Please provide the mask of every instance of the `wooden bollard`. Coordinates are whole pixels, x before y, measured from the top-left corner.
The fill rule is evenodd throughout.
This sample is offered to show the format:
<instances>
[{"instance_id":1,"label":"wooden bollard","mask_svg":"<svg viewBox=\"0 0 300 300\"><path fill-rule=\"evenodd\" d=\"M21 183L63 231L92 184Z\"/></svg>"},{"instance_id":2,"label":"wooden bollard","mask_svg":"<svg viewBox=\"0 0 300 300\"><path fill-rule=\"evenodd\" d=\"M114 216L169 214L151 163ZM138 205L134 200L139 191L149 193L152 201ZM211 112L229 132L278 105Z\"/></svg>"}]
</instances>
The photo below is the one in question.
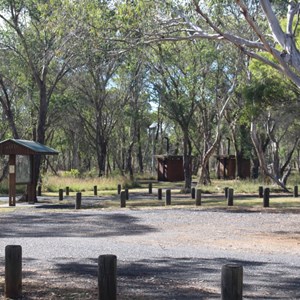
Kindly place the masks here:
<instances>
[{"instance_id":1,"label":"wooden bollard","mask_svg":"<svg viewBox=\"0 0 300 300\"><path fill-rule=\"evenodd\" d=\"M120 207L122 208L126 207L126 191L121 191L120 196Z\"/></svg>"},{"instance_id":2,"label":"wooden bollard","mask_svg":"<svg viewBox=\"0 0 300 300\"><path fill-rule=\"evenodd\" d=\"M118 184L117 189L118 196L121 192L122 187L121 184Z\"/></svg>"},{"instance_id":3,"label":"wooden bollard","mask_svg":"<svg viewBox=\"0 0 300 300\"><path fill-rule=\"evenodd\" d=\"M158 188L158 200L162 200L162 188Z\"/></svg>"},{"instance_id":4,"label":"wooden bollard","mask_svg":"<svg viewBox=\"0 0 300 300\"><path fill-rule=\"evenodd\" d=\"M152 183L149 183L148 190L149 194L152 194Z\"/></svg>"},{"instance_id":5,"label":"wooden bollard","mask_svg":"<svg viewBox=\"0 0 300 300\"><path fill-rule=\"evenodd\" d=\"M259 198L263 198L263 186L259 186Z\"/></svg>"},{"instance_id":6,"label":"wooden bollard","mask_svg":"<svg viewBox=\"0 0 300 300\"><path fill-rule=\"evenodd\" d=\"M294 186L293 196L296 198L297 196L298 198L298 186Z\"/></svg>"},{"instance_id":7,"label":"wooden bollard","mask_svg":"<svg viewBox=\"0 0 300 300\"><path fill-rule=\"evenodd\" d=\"M63 200L63 189L59 189L59 199L60 201Z\"/></svg>"},{"instance_id":8,"label":"wooden bollard","mask_svg":"<svg viewBox=\"0 0 300 300\"><path fill-rule=\"evenodd\" d=\"M129 189L127 188L125 188L125 199L128 200L129 200Z\"/></svg>"},{"instance_id":9,"label":"wooden bollard","mask_svg":"<svg viewBox=\"0 0 300 300\"><path fill-rule=\"evenodd\" d=\"M228 197L228 189L230 188L226 187L224 188L225 198L226 200Z\"/></svg>"},{"instance_id":10,"label":"wooden bollard","mask_svg":"<svg viewBox=\"0 0 300 300\"><path fill-rule=\"evenodd\" d=\"M69 196L69 192L70 190L68 186L66 188L66 196Z\"/></svg>"},{"instance_id":11,"label":"wooden bollard","mask_svg":"<svg viewBox=\"0 0 300 300\"><path fill-rule=\"evenodd\" d=\"M81 204L82 196L81 192L76 193L76 196L75 209L81 209Z\"/></svg>"},{"instance_id":12,"label":"wooden bollard","mask_svg":"<svg viewBox=\"0 0 300 300\"><path fill-rule=\"evenodd\" d=\"M201 191L202 190L198 189L196 191L196 201L195 202L196 206L201 206Z\"/></svg>"},{"instance_id":13,"label":"wooden bollard","mask_svg":"<svg viewBox=\"0 0 300 300\"><path fill-rule=\"evenodd\" d=\"M264 190L263 197L263 207L269 207L269 200L270 190L269 188L265 188Z\"/></svg>"},{"instance_id":14,"label":"wooden bollard","mask_svg":"<svg viewBox=\"0 0 300 300\"><path fill-rule=\"evenodd\" d=\"M171 205L171 190L169 189L166 190L166 195L165 204L167 205Z\"/></svg>"},{"instance_id":15,"label":"wooden bollard","mask_svg":"<svg viewBox=\"0 0 300 300\"><path fill-rule=\"evenodd\" d=\"M223 265L222 269L221 280L221 299L224 300L242 300L243 296L243 268L241 265L235 264L225 264L227 265Z\"/></svg>"},{"instance_id":16,"label":"wooden bollard","mask_svg":"<svg viewBox=\"0 0 300 300\"><path fill-rule=\"evenodd\" d=\"M94 186L94 196L98 195L97 194L97 186Z\"/></svg>"},{"instance_id":17,"label":"wooden bollard","mask_svg":"<svg viewBox=\"0 0 300 300\"><path fill-rule=\"evenodd\" d=\"M194 199L195 199L196 190L197 189L193 188L191 190L191 198Z\"/></svg>"},{"instance_id":18,"label":"wooden bollard","mask_svg":"<svg viewBox=\"0 0 300 300\"><path fill-rule=\"evenodd\" d=\"M5 297L12 299L18 299L22 297L22 247L19 245L7 245L5 248Z\"/></svg>"},{"instance_id":19,"label":"wooden bollard","mask_svg":"<svg viewBox=\"0 0 300 300\"><path fill-rule=\"evenodd\" d=\"M42 194L42 187L39 185L38 187L37 196L41 196Z\"/></svg>"},{"instance_id":20,"label":"wooden bollard","mask_svg":"<svg viewBox=\"0 0 300 300\"><path fill-rule=\"evenodd\" d=\"M233 198L234 190L231 188L228 189L228 190L227 205L229 206L233 206Z\"/></svg>"},{"instance_id":21,"label":"wooden bollard","mask_svg":"<svg viewBox=\"0 0 300 300\"><path fill-rule=\"evenodd\" d=\"M117 257L114 255L100 255L98 258L98 299L101 300L116 300L117 296Z\"/></svg>"}]
</instances>

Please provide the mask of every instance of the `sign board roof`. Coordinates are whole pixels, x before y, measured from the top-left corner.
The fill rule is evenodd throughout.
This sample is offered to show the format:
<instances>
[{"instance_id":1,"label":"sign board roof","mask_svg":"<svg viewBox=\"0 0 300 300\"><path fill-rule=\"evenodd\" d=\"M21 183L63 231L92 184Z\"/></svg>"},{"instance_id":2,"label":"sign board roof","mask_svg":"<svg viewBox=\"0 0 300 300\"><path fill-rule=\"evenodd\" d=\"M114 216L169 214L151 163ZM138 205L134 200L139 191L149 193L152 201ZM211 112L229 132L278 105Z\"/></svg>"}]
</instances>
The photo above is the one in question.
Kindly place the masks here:
<instances>
[{"instance_id":1,"label":"sign board roof","mask_svg":"<svg viewBox=\"0 0 300 300\"><path fill-rule=\"evenodd\" d=\"M18 155L34 155L38 154L51 155L57 155L59 152L51 148L34 141L25 140L19 139L8 139L1 142L0 143L0 154L5 155L15 154Z\"/></svg>"}]
</instances>

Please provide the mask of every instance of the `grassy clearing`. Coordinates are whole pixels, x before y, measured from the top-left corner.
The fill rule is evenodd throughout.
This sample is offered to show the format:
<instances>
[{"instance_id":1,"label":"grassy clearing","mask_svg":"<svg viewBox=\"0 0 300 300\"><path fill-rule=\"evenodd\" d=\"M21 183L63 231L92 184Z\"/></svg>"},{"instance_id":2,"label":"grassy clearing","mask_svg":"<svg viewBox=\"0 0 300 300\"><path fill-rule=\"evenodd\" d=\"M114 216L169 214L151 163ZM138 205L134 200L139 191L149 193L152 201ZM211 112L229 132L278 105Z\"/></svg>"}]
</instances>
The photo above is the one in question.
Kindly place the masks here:
<instances>
[{"instance_id":1,"label":"grassy clearing","mask_svg":"<svg viewBox=\"0 0 300 300\"><path fill-rule=\"evenodd\" d=\"M105 191L113 191L117 190L118 183L125 187L131 188L140 186L135 182L131 182L124 177L118 176L107 178L106 177L88 178L83 179L81 178L68 177L52 176L48 176L43 179L42 190L44 192L58 192L59 189L64 189L69 186L70 192L88 192L93 193L94 186L97 186L98 190Z\"/></svg>"}]
</instances>

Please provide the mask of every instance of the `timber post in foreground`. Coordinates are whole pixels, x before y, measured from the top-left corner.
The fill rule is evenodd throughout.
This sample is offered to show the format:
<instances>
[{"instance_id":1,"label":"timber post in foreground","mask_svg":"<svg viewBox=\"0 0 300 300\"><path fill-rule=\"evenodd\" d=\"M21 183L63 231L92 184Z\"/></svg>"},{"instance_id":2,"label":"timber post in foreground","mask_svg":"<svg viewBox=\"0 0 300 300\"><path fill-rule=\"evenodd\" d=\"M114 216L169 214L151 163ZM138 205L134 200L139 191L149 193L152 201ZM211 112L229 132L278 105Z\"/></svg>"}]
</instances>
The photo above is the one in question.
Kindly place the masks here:
<instances>
[{"instance_id":1,"label":"timber post in foreground","mask_svg":"<svg viewBox=\"0 0 300 300\"><path fill-rule=\"evenodd\" d=\"M117 282L116 278L117 270L117 257L114 255L100 255L98 258L98 300L116 300L117 290Z\"/></svg>"},{"instance_id":2,"label":"timber post in foreground","mask_svg":"<svg viewBox=\"0 0 300 300\"><path fill-rule=\"evenodd\" d=\"M201 206L201 189L197 189L196 192L196 201L195 202L196 206Z\"/></svg>"},{"instance_id":3,"label":"timber post in foreground","mask_svg":"<svg viewBox=\"0 0 300 300\"><path fill-rule=\"evenodd\" d=\"M264 190L263 197L263 207L269 207L269 198L270 190L269 188L265 188Z\"/></svg>"},{"instance_id":4,"label":"timber post in foreground","mask_svg":"<svg viewBox=\"0 0 300 300\"><path fill-rule=\"evenodd\" d=\"M62 201L63 199L63 189L59 189L59 200Z\"/></svg>"},{"instance_id":5,"label":"timber post in foreground","mask_svg":"<svg viewBox=\"0 0 300 300\"><path fill-rule=\"evenodd\" d=\"M94 196L97 196L97 186L94 186Z\"/></svg>"},{"instance_id":6,"label":"timber post in foreground","mask_svg":"<svg viewBox=\"0 0 300 300\"><path fill-rule=\"evenodd\" d=\"M152 195L152 183L149 183L148 190L150 195L151 193Z\"/></svg>"},{"instance_id":7,"label":"timber post in foreground","mask_svg":"<svg viewBox=\"0 0 300 300\"><path fill-rule=\"evenodd\" d=\"M18 299L22 297L22 247L19 245L7 245L5 248L5 297L12 299Z\"/></svg>"},{"instance_id":8,"label":"timber post in foreground","mask_svg":"<svg viewBox=\"0 0 300 300\"><path fill-rule=\"evenodd\" d=\"M191 198L194 199L195 199L195 194L196 190L197 189L193 188L191 190Z\"/></svg>"},{"instance_id":9,"label":"timber post in foreground","mask_svg":"<svg viewBox=\"0 0 300 300\"><path fill-rule=\"evenodd\" d=\"M66 188L66 196L69 196L69 192L70 190L68 186Z\"/></svg>"},{"instance_id":10,"label":"timber post in foreground","mask_svg":"<svg viewBox=\"0 0 300 300\"><path fill-rule=\"evenodd\" d=\"M117 189L117 193L120 194L121 192L122 187L121 184L118 184Z\"/></svg>"},{"instance_id":11,"label":"timber post in foreground","mask_svg":"<svg viewBox=\"0 0 300 300\"><path fill-rule=\"evenodd\" d=\"M75 209L81 209L81 203L82 195L79 191L76 195L76 198Z\"/></svg>"},{"instance_id":12,"label":"timber post in foreground","mask_svg":"<svg viewBox=\"0 0 300 300\"><path fill-rule=\"evenodd\" d=\"M233 206L233 195L234 191L231 187L230 189L229 187L227 197L227 202L228 206Z\"/></svg>"},{"instance_id":13,"label":"timber post in foreground","mask_svg":"<svg viewBox=\"0 0 300 300\"><path fill-rule=\"evenodd\" d=\"M230 188L226 187L224 189L225 197L226 201L228 197L228 189Z\"/></svg>"},{"instance_id":14,"label":"timber post in foreground","mask_svg":"<svg viewBox=\"0 0 300 300\"><path fill-rule=\"evenodd\" d=\"M225 264L227 265L223 265L222 269L221 278L221 300L242 300L243 296L243 268L241 265L237 264Z\"/></svg>"},{"instance_id":15,"label":"timber post in foreground","mask_svg":"<svg viewBox=\"0 0 300 300\"><path fill-rule=\"evenodd\" d=\"M296 199L298 196L298 186L294 186L293 195Z\"/></svg>"},{"instance_id":16,"label":"timber post in foreground","mask_svg":"<svg viewBox=\"0 0 300 300\"><path fill-rule=\"evenodd\" d=\"M263 198L263 186L259 186L259 198Z\"/></svg>"},{"instance_id":17,"label":"timber post in foreground","mask_svg":"<svg viewBox=\"0 0 300 300\"><path fill-rule=\"evenodd\" d=\"M37 196L41 196L42 194L42 188L40 184L38 187Z\"/></svg>"},{"instance_id":18,"label":"timber post in foreground","mask_svg":"<svg viewBox=\"0 0 300 300\"><path fill-rule=\"evenodd\" d=\"M162 200L162 188L158 188L158 200Z\"/></svg>"},{"instance_id":19,"label":"timber post in foreground","mask_svg":"<svg viewBox=\"0 0 300 300\"><path fill-rule=\"evenodd\" d=\"M169 189L166 190L166 195L165 204L167 205L171 205L171 190Z\"/></svg>"},{"instance_id":20,"label":"timber post in foreground","mask_svg":"<svg viewBox=\"0 0 300 300\"><path fill-rule=\"evenodd\" d=\"M120 196L120 206L121 208L125 208L126 206L126 193L125 191L121 191Z\"/></svg>"}]
</instances>

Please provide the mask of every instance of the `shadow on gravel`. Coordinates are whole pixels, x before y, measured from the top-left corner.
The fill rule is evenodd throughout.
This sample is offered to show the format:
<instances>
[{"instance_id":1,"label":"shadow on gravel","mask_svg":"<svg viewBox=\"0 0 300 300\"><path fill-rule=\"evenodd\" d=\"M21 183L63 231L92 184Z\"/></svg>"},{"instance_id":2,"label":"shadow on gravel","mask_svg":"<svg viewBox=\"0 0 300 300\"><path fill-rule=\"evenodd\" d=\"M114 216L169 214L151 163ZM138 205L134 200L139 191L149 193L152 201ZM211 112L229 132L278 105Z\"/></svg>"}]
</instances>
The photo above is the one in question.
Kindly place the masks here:
<instances>
[{"instance_id":1,"label":"shadow on gravel","mask_svg":"<svg viewBox=\"0 0 300 300\"><path fill-rule=\"evenodd\" d=\"M140 235L155 231L155 229L150 226L139 224L139 218L120 213L91 214L87 213L61 213L33 214L11 214L1 216L1 225L0 238L11 237L96 237L120 236L124 235Z\"/></svg>"},{"instance_id":2,"label":"shadow on gravel","mask_svg":"<svg viewBox=\"0 0 300 300\"><path fill-rule=\"evenodd\" d=\"M238 260L229 260L225 258L206 259L188 258L176 258L164 257L159 259L145 259L134 262L118 261L118 299L152 299L220 299L220 291L221 269L224 264L229 263L237 263L243 265L244 269L244 299L300 299L300 283L299 276L293 276L298 273L297 268L291 268L281 264L273 264L265 262ZM57 264L58 272L73 277L78 277L93 276L97 279L97 257L84 264L78 263Z\"/></svg>"}]
</instances>

